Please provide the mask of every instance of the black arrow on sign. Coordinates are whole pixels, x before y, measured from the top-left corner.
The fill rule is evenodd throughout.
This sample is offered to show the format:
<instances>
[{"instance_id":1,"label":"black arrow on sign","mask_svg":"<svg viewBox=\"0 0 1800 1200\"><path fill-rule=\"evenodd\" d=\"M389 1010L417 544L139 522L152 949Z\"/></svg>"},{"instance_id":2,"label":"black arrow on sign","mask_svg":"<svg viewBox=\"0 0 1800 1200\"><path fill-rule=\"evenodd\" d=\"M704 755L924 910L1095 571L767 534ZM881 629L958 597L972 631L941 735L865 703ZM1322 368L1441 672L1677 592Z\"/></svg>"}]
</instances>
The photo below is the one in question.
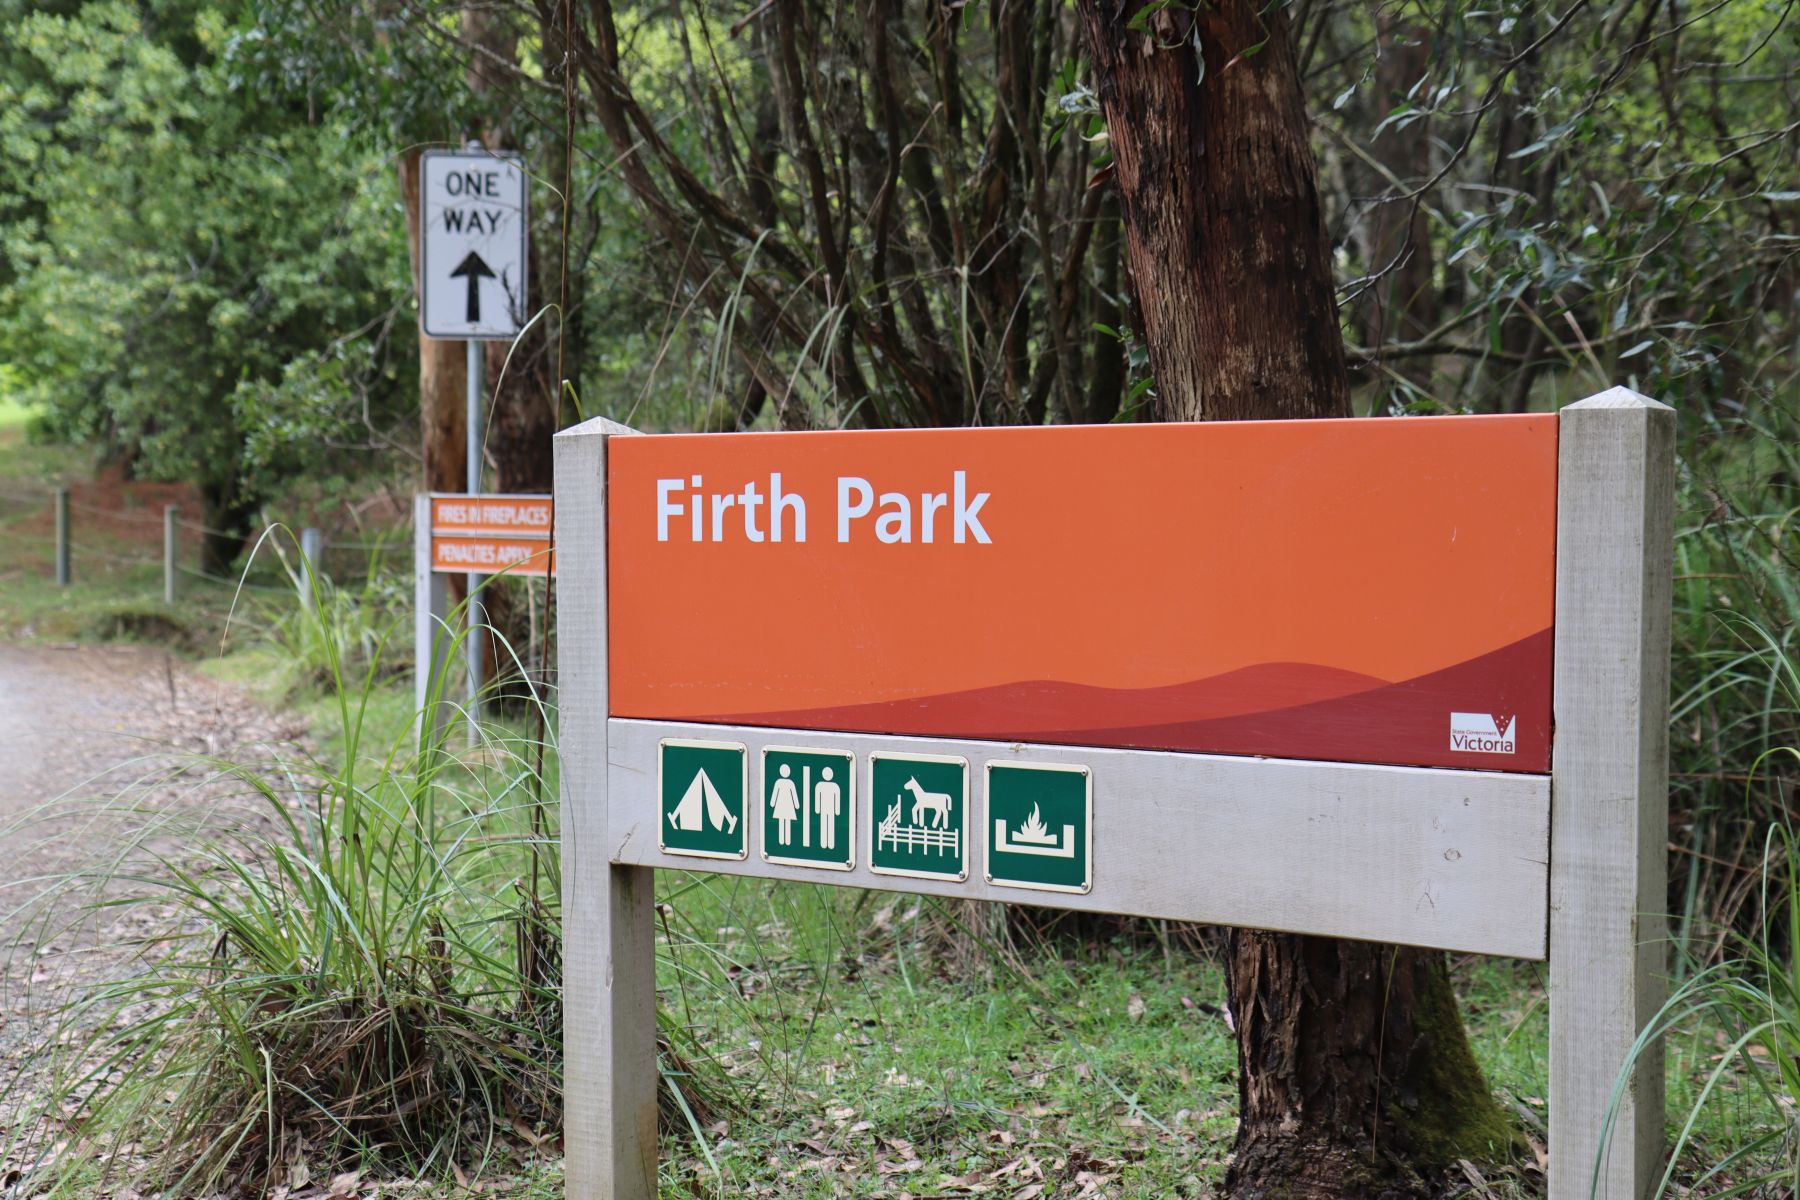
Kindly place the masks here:
<instances>
[{"instance_id":1,"label":"black arrow on sign","mask_svg":"<svg viewBox=\"0 0 1800 1200\"><path fill-rule=\"evenodd\" d=\"M480 293L479 282L482 277L493 278L495 274L478 253L471 251L451 273L452 278L467 277L466 323L477 325L480 321Z\"/></svg>"}]
</instances>

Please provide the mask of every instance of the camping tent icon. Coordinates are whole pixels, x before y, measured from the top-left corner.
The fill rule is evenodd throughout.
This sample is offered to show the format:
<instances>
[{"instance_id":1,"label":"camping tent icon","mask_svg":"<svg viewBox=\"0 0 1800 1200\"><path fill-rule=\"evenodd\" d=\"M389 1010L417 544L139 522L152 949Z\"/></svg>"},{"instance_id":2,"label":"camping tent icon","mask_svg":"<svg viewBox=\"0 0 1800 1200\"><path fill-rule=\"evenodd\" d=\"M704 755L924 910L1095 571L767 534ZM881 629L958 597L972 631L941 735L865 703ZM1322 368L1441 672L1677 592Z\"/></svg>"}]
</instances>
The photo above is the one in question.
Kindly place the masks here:
<instances>
[{"instance_id":1,"label":"camping tent icon","mask_svg":"<svg viewBox=\"0 0 1800 1200\"><path fill-rule=\"evenodd\" d=\"M686 832L704 832L703 814L714 829L734 833L738 818L728 808L705 770L699 769L676 806L667 816L674 829Z\"/></svg>"}]
</instances>

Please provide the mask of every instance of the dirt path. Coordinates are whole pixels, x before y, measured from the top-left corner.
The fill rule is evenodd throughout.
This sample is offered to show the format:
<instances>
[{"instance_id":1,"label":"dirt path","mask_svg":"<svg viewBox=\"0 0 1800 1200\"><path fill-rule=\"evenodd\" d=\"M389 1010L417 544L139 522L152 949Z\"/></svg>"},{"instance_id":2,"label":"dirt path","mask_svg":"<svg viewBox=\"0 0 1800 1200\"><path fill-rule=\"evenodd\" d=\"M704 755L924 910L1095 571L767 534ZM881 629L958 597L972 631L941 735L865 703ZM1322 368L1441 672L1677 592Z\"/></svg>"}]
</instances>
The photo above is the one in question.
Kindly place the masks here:
<instances>
[{"instance_id":1,"label":"dirt path","mask_svg":"<svg viewBox=\"0 0 1800 1200\"><path fill-rule=\"evenodd\" d=\"M145 645L0 645L0 1093L11 1079L32 1075L32 1052L55 1033L57 1007L89 985L130 969L131 958L155 925L155 912L136 907L114 909L69 928L94 892L67 892L51 906L33 901L73 873L105 861L145 813L202 819L231 803L234 788L220 781L166 780L173 769L200 756L256 757L296 738L300 730L261 709L231 688L195 674L166 651ZM5 1147L7 1106L0 1096L0 1148Z\"/></svg>"},{"instance_id":2,"label":"dirt path","mask_svg":"<svg viewBox=\"0 0 1800 1200\"><path fill-rule=\"evenodd\" d=\"M0 893L14 892L22 883L93 847L58 845L57 832L73 827L74 820L34 821L32 816L59 799L79 808L81 801L109 796L187 755L212 754L272 740L290 740L295 733L227 686L194 674L169 652L154 647L131 645L0 645L0 839Z\"/></svg>"}]
</instances>

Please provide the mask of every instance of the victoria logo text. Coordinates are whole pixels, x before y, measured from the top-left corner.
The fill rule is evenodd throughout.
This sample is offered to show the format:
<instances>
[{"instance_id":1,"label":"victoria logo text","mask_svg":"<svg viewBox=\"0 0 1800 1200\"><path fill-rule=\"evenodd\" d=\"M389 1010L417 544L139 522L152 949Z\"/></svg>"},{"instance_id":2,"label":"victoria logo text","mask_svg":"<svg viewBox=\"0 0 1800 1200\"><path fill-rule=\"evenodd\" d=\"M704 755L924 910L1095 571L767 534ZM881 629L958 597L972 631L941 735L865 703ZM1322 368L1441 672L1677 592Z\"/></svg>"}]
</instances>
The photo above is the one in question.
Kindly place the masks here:
<instances>
[{"instance_id":1,"label":"victoria logo text","mask_svg":"<svg viewBox=\"0 0 1800 1200\"><path fill-rule=\"evenodd\" d=\"M1516 715L1454 712L1450 714L1450 747L1453 751L1478 753L1511 754L1515 752Z\"/></svg>"}]
</instances>

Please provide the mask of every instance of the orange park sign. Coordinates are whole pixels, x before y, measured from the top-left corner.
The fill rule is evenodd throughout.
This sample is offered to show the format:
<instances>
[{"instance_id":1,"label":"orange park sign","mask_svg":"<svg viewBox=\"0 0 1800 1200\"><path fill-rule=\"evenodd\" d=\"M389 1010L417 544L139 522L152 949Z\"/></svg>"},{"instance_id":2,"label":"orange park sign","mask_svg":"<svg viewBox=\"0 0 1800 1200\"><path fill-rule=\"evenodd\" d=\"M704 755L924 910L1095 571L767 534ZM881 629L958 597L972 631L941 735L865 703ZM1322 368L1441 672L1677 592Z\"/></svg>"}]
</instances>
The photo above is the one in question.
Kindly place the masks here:
<instances>
[{"instance_id":1,"label":"orange park sign","mask_svg":"<svg viewBox=\"0 0 1800 1200\"><path fill-rule=\"evenodd\" d=\"M541 576L554 572L550 539L553 510L552 497L539 495L435 495L430 498L430 535L431 570L442 573L512 574Z\"/></svg>"},{"instance_id":2,"label":"orange park sign","mask_svg":"<svg viewBox=\"0 0 1800 1200\"><path fill-rule=\"evenodd\" d=\"M1547 961L1549 1200L1645 1196L1661 1173L1662 1067L1633 1048L1662 1002L1675 413L1620 387L1544 415L1086 427L641 436L600 417L557 435L559 748L568 1002L565 1096L569 1193L649 1200L657 1194L656 871L684 870L1141 916Z\"/></svg>"},{"instance_id":3,"label":"orange park sign","mask_svg":"<svg viewBox=\"0 0 1800 1200\"><path fill-rule=\"evenodd\" d=\"M1559 423L1553 415L1086 427L644 436L613 439L608 460L610 712L621 718L1542 773L1549 770ZM508 510L506 534L468 513L455 554L517 534L525 518Z\"/></svg>"}]
</instances>

